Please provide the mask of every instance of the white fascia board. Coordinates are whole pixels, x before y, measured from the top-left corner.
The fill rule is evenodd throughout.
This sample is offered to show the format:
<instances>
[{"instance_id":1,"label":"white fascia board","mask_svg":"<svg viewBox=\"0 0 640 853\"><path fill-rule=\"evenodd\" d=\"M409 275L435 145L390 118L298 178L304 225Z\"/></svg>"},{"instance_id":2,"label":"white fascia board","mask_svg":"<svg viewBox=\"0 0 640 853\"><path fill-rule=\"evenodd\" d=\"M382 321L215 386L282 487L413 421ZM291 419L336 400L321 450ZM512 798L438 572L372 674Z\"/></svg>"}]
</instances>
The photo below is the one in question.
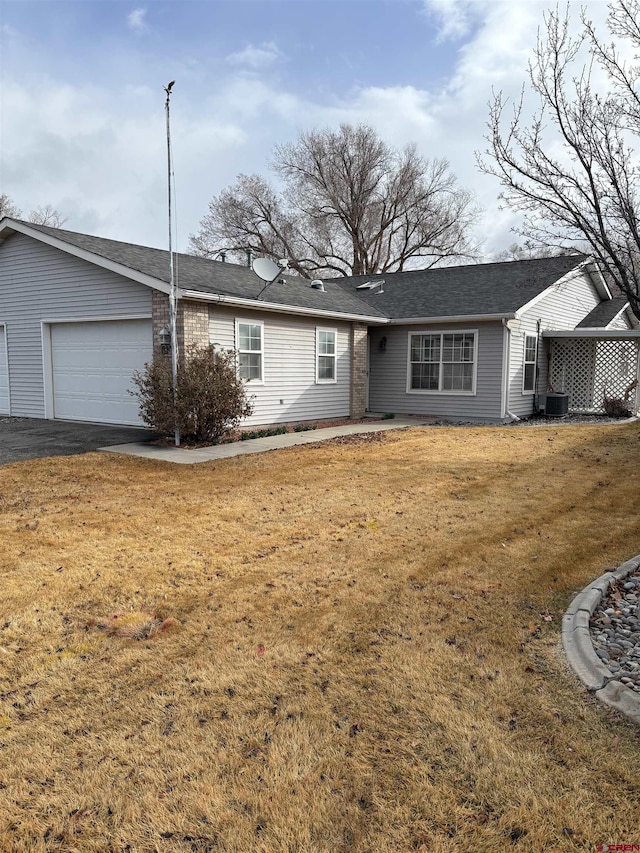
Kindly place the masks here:
<instances>
[{"instance_id":1,"label":"white fascia board","mask_svg":"<svg viewBox=\"0 0 640 853\"><path fill-rule=\"evenodd\" d=\"M543 299L555 288L559 285L576 276L577 273L582 273L591 261L587 260L575 266L564 275L558 279L529 301L519 308L516 312L516 317L519 318ZM603 294L598 286L589 270L586 270L602 299L610 299L611 295L607 288L607 295Z\"/></svg>"},{"instance_id":2,"label":"white fascia board","mask_svg":"<svg viewBox=\"0 0 640 853\"><path fill-rule=\"evenodd\" d=\"M434 324L470 322L484 322L508 320L516 318L516 313L510 311L509 313L457 315L409 318L392 319L387 322L391 325L427 325Z\"/></svg>"},{"instance_id":3,"label":"white fascia board","mask_svg":"<svg viewBox=\"0 0 640 853\"><path fill-rule=\"evenodd\" d=\"M625 340L640 339L640 329L636 330L629 329L625 330L598 328L582 328L578 329L554 331L548 330L542 332L543 338L591 338L615 340Z\"/></svg>"},{"instance_id":4,"label":"white fascia board","mask_svg":"<svg viewBox=\"0 0 640 853\"><path fill-rule=\"evenodd\" d=\"M628 310L630 306L629 302L627 302L623 307L612 319L607 325L605 328L609 329L611 326L611 324L615 322L622 314Z\"/></svg>"},{"instance_id":5,"label":"white fascia board","mask_svg":"<svg viewBox=\"0 0 640 853\"><path fill-rule=\"evenodd\" d=\"M613 298L611 291L604 278L597 264L593 258L590 258L584 265L588 272L593 282L596 289L603 300L609 300Z\"/></svg>"},{"instance_id":6,"label":"white fascia board","mask_svg":"<svg viewBox=\"0 0 640 853\"><path fill-rule=\"evenodd\" d=\"M378 317L371 317L363 315L349 314L333 311L301 307L286 304L268 303L261 300L197 291L179 290L179 297L196 301L204 301L272 312L309 316L315 316L369 324L385 325L389 323L389 319Z\"/></svg>"},{"instance_id":7,"label":"white fascia board","mask_svg":"<svg viewBox=\"0 0 640 853\"><path fill-rule=\"evenodd\" d=\"M126 321L135 320L152 320L152 315L148 313L144 314L135 314L98 316L92 315L86 316L62 317L51 317L53 318L44 317L40 319L41 324L48 324L52 325L61 324L79 323L100 322Z\"/></svg>"},{"instance_id":8,"label":"white fascia board","mask_svg":"<svg viewBox=\"0 0 640 853\"><path fill-rule=\"evenodd\" d=\"M22 233L37 240L92 264L104 268L124 277L145 285L157 290L168 294L170 290L169 284L125 265L110 260L102 256L68 243L61 239L29 227L23 223L12 220L4 220L0 226L0 236L7 230Z\"/></svg>"}]
</instances>

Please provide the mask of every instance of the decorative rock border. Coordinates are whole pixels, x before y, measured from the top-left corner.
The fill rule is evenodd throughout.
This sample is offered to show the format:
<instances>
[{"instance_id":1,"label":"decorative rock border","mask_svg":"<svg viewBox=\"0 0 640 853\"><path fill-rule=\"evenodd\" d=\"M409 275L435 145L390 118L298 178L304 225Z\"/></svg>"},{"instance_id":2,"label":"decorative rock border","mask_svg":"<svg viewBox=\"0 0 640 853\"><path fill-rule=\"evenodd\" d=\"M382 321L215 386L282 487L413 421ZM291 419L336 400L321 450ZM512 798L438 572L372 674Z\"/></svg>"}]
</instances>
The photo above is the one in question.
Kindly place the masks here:
<instances>
[{"instance_id":1,"label":"decorative rock border","mask_svg":"<svg viewBox=\"0 0 640 853\"><path fill-rule=\"evenodd\" d=\"M594 692L596 697L610 707L622 713L640 726L640 694L628 688L618 680L623 673L613 673L595 653L590 631L590 618L601 601L608 593L610 584L624 579L640 570L640 554L619 566L615 571L605 573L576 595L563 617L562 626L562 640L564 651L570 665L589 691Z\"/></svg>"}]
</instances>

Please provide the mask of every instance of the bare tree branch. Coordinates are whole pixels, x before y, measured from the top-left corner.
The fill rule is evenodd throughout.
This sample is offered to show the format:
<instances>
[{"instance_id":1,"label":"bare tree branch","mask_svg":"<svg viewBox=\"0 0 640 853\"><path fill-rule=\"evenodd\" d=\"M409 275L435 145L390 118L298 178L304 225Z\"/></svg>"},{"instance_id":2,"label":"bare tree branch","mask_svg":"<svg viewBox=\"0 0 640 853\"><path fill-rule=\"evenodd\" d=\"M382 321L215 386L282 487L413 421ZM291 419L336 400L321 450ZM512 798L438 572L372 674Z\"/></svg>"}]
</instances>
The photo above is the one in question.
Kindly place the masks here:
<instances>
[{"instance_id":1,"label":"bare tree branch","mask_svg":"<svg viewBox=\"0 0 640 853\"><path fill-rule=\"evenodd\" d=\"M280 195L262 177L240 175L235 184L213 199L196 235L190 237L191 252L214 257L223 249L243 251L247 248L273 258L289 257L291 268L303 276L369 274L403 270L409 266L432 265L448 258L473 257L477 250L469 244L468 235L477 213L470 193L459 188L446 160L425 160L412 145L399 152L391 148L368 126L341 125L339 129L302 132L295 142L275 147L271 167L284 186Z\"/></svg>"},{"instance_id":2,"label":"bare tree branch","mask_svg":"<svg viewBox=\"0 0 640 853\"><path fill-rule=\"evenodd\" d=\"M0 194L0 218L5 217L10 217L16 219L21 218L22 212L8 195L4 194Z\"/></svg>"},{"instance_id":3,"label":"bare tree branch","mask_svg":"<svg viewBox=\"0 0 640 853\"><path fill-rule=\"evenodd\" d=\"M636 64L623 63L617 43L606 44L599 38L592 23L582 14L583 32L576 38L571 38L569 13L550 12L545 19L529 69L529 85L540 101L537 112L527 122L523 113L523 98L514 105L510 118L502 94L494 95L489 111L487 149L477 160L482 170L499 178L503 188L501 197L511 208L524 212L523 226L517 230L532 246L547 247L578 246L595 257L613 282L625 293L635 314L640 318L640 170L633 142L640 132L640 0L615 0L610 4L609 31L619 45L624 39L635 53ZM610 90L605 94L596 93L591 85L594 63L606 72ZM590 55L580 67L582 50L589 48Z\"/></svg>"},{"instance_id":4,"label":"bare tree branch","mask_svg":"<svg viewBox=\"0 0 640 853\"><path fill-rule=\"evenodd\" d=\"M48 204L47 205L38 207L31 210L27 218L32 224L46 225L57 228L61 227L68 219L62 216L55 208ZM8 195L2 194L0 197L0 218L7 216L17 219L22 218L22 212Z\"/></svg>"},{"instance_id":5,"label":"bare tree branch","mask_svg":"<svg viewBox=\"0 0 640 853\"><path fill-rule=\"evenodd\" d=\"M32 210L29 214L28 221L34 224L45 225L57 228L61 228L66 222L69 217L64 217L54 208L48 204L44 206L40 206Z\"/></svg>"}]
</instances>

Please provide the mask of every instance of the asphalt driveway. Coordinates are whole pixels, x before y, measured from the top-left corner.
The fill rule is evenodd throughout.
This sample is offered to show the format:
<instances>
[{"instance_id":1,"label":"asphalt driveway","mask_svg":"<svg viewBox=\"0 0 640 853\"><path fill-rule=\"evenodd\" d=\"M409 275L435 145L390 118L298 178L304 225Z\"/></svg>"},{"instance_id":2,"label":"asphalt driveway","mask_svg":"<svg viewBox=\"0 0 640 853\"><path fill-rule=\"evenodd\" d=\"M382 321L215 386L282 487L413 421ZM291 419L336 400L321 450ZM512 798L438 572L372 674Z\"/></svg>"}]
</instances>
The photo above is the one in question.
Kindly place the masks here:
<instances>
[{"instance_id":1,"label":"asphalt driveway","mask_svg":"<svg viewBox=\"0 0 640 853\"><path fill-rule=\"evenodd\" d=\"M152 438L155 433L144 429L76 422L23 418L0 417L0 465L36 458L65 455L72 455L94 451L100 447L136 442L143 442Z\"/></svg>"}]
</instances>

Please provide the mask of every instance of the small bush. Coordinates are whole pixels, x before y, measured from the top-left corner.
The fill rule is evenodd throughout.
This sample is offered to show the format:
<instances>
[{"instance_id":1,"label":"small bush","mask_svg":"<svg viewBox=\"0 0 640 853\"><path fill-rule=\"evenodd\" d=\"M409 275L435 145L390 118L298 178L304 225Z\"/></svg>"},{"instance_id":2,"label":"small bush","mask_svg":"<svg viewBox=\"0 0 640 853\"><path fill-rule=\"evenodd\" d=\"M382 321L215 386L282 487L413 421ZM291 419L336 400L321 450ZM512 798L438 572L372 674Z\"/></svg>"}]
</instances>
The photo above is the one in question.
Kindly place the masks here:
<instances>
[{"instance_id":1,"label":"small bush","mask_svg":"<svg viewBox=\"0 0 640 853\"><path fill-rule=\"evenodd\" d=\"M317 425L301 424L297 424L299 425L294 426L294 432L300 432L313 430L317 430Z\"/></svg>"},{"instance_id":2,"label":"small bush","mask_svg":"<svg viewBox=\"0 0 640 853\"><path fill-rule=\"evenodd\" d=\"M627 401L619 398L609 397L604 397L603 406L605 412L609 417L616 418L627 418L632 416L632 412Z\"/></svg>"},{"instance_id":3,"label":"small bush","mask_svg":"<svg viewBox=\"0 0 640 853\"><path fill-rule=\"evenodd\" d=\"M395 413L386 412L388 413L384 413L382 419L385 420L390 419L394 419L395 417Z\"/></svg>"},{"instance_id":4,"label":"small bush","mask_svg":"<svg viewBox=\"0 0 640 853\"><path fill-rule=\"evenodd\" d=\"M254 430L242 431L240 438L243 441L257 438L273 436L287 433L287 428L283 426L279 427Z\"/></svg>"},{"instance_id":5,"label":"small bush","mask_svg":"<svg viewBox=\"0 0 640 853\"><path fill-rule=\"evenodd\" d=\"M152 428L166 435L172 435L177 424L182 439L186 442L207 442L216 443L230 431L236 428L241 419L251 414L252 407L247 398L244 383L237 374L235 352L219 352L212 346L201 348L194 345L187 349L186 356L180 360L178 367L177 396L175 412L173 402L171 357L162 355L154 358L153 362L145 365L144 371L134 373L133 382L137 390L130 392L140 400L140 415L143 421Z\"/></svg>"}]
</instances>

